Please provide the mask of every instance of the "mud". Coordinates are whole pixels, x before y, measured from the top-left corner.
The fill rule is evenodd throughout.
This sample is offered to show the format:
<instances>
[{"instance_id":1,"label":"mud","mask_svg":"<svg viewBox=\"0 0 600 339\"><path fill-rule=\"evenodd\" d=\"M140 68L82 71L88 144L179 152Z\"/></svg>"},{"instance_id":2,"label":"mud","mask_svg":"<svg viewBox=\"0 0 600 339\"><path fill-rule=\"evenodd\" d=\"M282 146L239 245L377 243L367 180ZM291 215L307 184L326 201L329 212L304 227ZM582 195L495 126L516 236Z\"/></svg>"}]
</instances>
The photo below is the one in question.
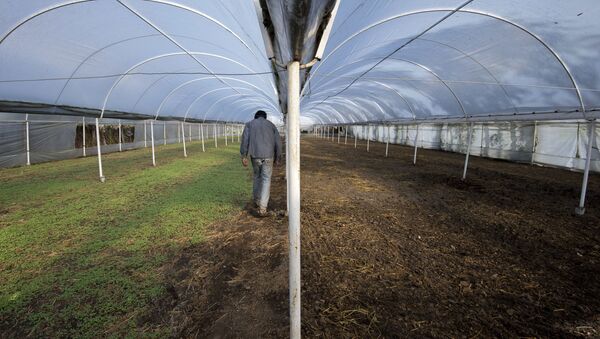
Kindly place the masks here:
<instances>
[{"instance_id":1,"label":"mud","mask_svg":"<svg viewBox=\"0 0 600 339\"><path fill-rule=\"evenodd\" d=\"M578 200L581 173L472 157L467 180L461 181L463 155L419 149L417 166L412 165L412 148L392 145L388 159L384 157L384 144L372 143L368 154L362 142L358 147L307 137L302 142L302 330L305 337L593 337L600 337L600 179L595 173L590 178L587 214L581 218L571 214ZM286 209L284 167L278 167L274 178L270 218L256 219L247 209L231 220L210 227L205 242L179 253L165 268L165 283L171 295L157 302L156 312L139 325L160 328L168 327L173 336L208 338L251 337L286 337L288 333L287 296L287 219L279 212Z\"/></svg>"}]
</instances>

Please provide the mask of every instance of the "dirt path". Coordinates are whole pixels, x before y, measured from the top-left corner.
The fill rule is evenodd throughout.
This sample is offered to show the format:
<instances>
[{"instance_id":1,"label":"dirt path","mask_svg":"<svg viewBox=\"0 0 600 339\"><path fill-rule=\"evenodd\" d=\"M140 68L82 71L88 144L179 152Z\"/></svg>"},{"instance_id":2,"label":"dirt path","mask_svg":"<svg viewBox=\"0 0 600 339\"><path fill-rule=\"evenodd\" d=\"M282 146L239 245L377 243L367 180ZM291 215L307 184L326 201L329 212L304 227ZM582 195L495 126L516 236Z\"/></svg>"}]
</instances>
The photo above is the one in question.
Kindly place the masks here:
<instances>
[{"instance_id":1,"label":"dirt path","mask_svg":"<svg viewBox=\"0 0 600 339\"><path fill-rule=\"evenodd\" d=\"M417 166L412 166L412 148L400 146L390 146L390 158L383 158L385 145L372 143L369 154L361 144L359 149L309 137L302 143L302 224L303 334L308 337L543 337L600 336L600 177L591 175L587 216L575 218L571 213L578 199L581 174L561 170L476 158L472 159L467 182L460 181L463 155L421 149ZM173 298L163 301L154 319L172 328L175 335L203 337L287 337L287 220L280 216L256 219L243 211L238 217L225 224L211 227L206 243L185 251L165 269ZM282 167L278 169L274 183L272 209L285 210L285 184Z\"/></svg>"}]
</instances>

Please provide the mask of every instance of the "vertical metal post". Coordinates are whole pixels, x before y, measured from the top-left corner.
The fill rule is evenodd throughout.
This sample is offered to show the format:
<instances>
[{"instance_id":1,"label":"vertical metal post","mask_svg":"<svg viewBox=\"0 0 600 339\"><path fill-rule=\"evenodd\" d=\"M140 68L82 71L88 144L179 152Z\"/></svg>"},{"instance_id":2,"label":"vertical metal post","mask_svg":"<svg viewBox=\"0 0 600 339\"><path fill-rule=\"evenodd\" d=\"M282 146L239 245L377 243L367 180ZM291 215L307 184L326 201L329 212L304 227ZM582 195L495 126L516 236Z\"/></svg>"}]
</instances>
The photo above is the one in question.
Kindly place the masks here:
<instances>
[{"instance_id":1,"label":"vertical metal post","mask_svg":"<svg viewBox=\"0 0 600 339\"><path fill-rule=\"evenodd\" d=\"M471 148L473 131L473 122L471 122L470 125L468 133L467 149L465 159L465 161L463 173L462 180L465 180L466 178L467 171L469 158Z\"/></svg>"},{"instance_id":2,"label":"vertical metal post","mask_svg":"<svg viewBox=\"0 0 600 339\"><path fill-rule=\"evenodd\" d=\"M202 151L205 152L204 135L204 129L201 123L200 126L200 135L202 147Z\"/></svg>"},{"instance_id":3,"label":"vertical metal post","mask_svg":"<svg viewBox=\"0 0 600 339\"><path fill-rule=\"evenodd\" d=\"M146 123L147 123L145 119L144 121L144 148L148 147L147 146L147 130Z\"/></svg>"},{"instance_id":4,"label":"vertical metal post","mask_svg":"<svg viewBox=\"0 0 600 339\"><path fill-rule=\"evenodd\" d=\"M575 210L576 215L582 216L585 212L585 201L587 190L588 181L592 155L592 148L595 138L595 120L589 121L588 130L588 142L586 152L586 161L584 169L584 173L581 192L580 198L579 205Z\"/></svg>"},{"instance_id":5,"label":"vertical metal post","mask_svg":"<svg viewBox=\"0 0 600 339\"><path fill-rule=\"evenodd\" d=\"M163 122L163 145L166 145L167 143L167 137L166 126L166 122Z\"/></svg>"},{"instance_id":6,"label":"vertical metal post","mask_svg":"<svg viewBox=\"0 0 600 339\"><path fill-rule=\"evenodd\" d=\"M181 143L181 129L179 128L177 128L177 133L178 143Z\"/></svg>"},{"instance_id":7,"label":"vertical metal post","mask_svg":"<svg viewBox=\"0 0 600 339\"><path fill-rule=\"evenodd\" d=\"M532 165L534 164L534 160L537 144L537 121L534 121L534 131L533 135L532 148L530 164Z\"/></svg>"},{"instance_id":8,"label":"vertical metal post","mask_svg":"<svg viewBox=\"0 0 600 339\"><path fill-rule=\"evenodd\" d=\"M369 152L370 148L370 141L371 129L371 125L368 125L367 132L367 152Z\"/></svg>"},{"instance_id":9,"label":"vertical metal post","mask_svg":"<svg viewBox=\"0 0 600 339\"><path fill-rule=\"evenodd\" d=\"M187 157L186 142L185 137L185 133L184 122L181 122L181 139L183 142L183 147L184 157Z\"/></svg>"},{"instance_id":10,"label":"vertical metal post","mask_svg":"<svg viewBox=\"0 0 600 339\"><path fill-rule=\"evenodd\" d=\"M27 113L25 117L26 119L25 123L26 135L26 164L27 166L31 165L30 156L30 124L28 119L28 115Z\"/></svg>"},{"instance_id":11,"label":"vertical metal post","mask_svg":"<svg viewBox=\"0 0 600 339\"><path fill-rule=\"evenodd\" d=\"M355 129L354 131L354 147L356 150L357 146L357 133Z\"/></svg>"},{"instance_id":12,"label":"vertical metal post","mask_svg":"<svg viewBox=\"0 0 600 339\"><path fill-rule=\"evenodd\" d=\"M345 132L345 138L344 142L345 146L347 144L348 134L348 127L347 124L344 128Z\"/></svg>"},{"instance_id":13,"label":"vertical metal post","mask_svg":"<svg viewBox=\"0 0 600 339\"><path fill-rule=\"evenodd\" d=\"M119 152L122 152L122 126L120 118L118 121L118 133L119 143L118 141Z\"/></svg>"},{"instance_id":14,"label":"vertical metal post","mask_svg":"<svg viewBox=\"0 0 600 339\"><path fill-rule=\"evenodd\" d=\"M96 124L96 136L97 152L99 171L99 178L101 182L105 182L106 178L104 177L103 170L101 155L100 133L99 122L99 118L96 118L95 122Z\"/></svg>"},{"instance_id":15,"label":"vertical metal post","mask_svg":"<svg viewBox=\"0 0 600 339\"><path fill-rule=\"evenodd\" d=\"M417 123L416 129L416 133L414 141L414 152L413 161L413 165L416 165L417 158L418 142L419 129L419 125ZM407 135L408 137L408 132ZM408 127L407 128L408 130Z\"/></svg>"},{"instance_id":16,"label":"vertical metal post","mask_svg":"<svg viewBox=\"0 0 600 339\"><path fill-rule=\"evenodd\" d=\"M218 146L217 135L217 125L215 122L214 127L214 140L215 148L219 147Z\"/></svg>"},{"instance_id":17,"label":"vertical metal post","mask_svg":"<svg viewBox=\"0 0 600 339\"><path fill-rule=\"evenodd\" d=\"M154 130L154 123L153 125L154 120L150 120L151 137L151 141L152 159L152 165L155 166L156 166L155 155L155 149Z\"/></svg>"},{"instance_id":18,"label":"vertical metal post","mask_svg":"<svg viewBox=\"0 0 600 339\"><path fill-rule=\"evenodd\" d=\"M341 127L337 126L336 128L337 130L337 142L339 145L340 141L340 130L339 128Z\"/></svg>"},{"instance_id":19,"label":"vertical metal post","mask_svg":"<svg viewBox=\"0 0 600 339\"><path fill-rule=\"evenodd\" d=\"M390 126L388 126L387 131L386 148L385 153L385 157L388 157L388 153L390 137Z\"/></svg>"},{"instance_id":20,"label":"vertical metal post","mask_svg":"<svg viewBox=\"0 0 600 339\"><path fill-rule=\"evenodd\" d=\"M189 138L188 136L189 139L189 142L192 142L192 126L189 122L188 125Z\"/></svg>"},{"instance_id":21,"label":"vertical metal post","mask_svg":"<svg viewBox=\"0 0 600 339\"><path fill-rule=\"evenodd\" d=\"M240 126L238 126L238 136L237 134L238 139L238 143L242 142L241 141L240 139L241 137L242 131L242 127Z\"/></svg>"},{"instance_id":22,"label":"vertical metal post","mask_svg":"<svg viewBox=\"0 0 600 339\"><path fill-rule=\"evenodd\" d=\"M300 140L299 129L300 131L299 118L300 109L299 100L300 89L299 70L299 62L293 61L288 66L288 94L287 139L286 145L288 149L289 164L288 169L287 178L289 218L289 282L290 312L290 338L295 339L299 339L301 335L301 308L300 295L301 291L300 276L300 197Z\"/></svg>"},{"instance_id":23,"label":"vertical metal post","mask_svg":"<svg viewBox=\"0 0 600 339\"><path fill-rule=\"evenodd\" d=\"M225 123L223 126L223 133L225 137L225 146L228 146L228 139L227 130L227 126Z\"/></svg>"},{"instance_id":24,"label":"vertical metal post","mask_svg":"<svg viewBox=\"0 0 600 339\"><path fill-rule=\"evenodd\" d=\"M82 147L83 157L86 157L86 130L85 117L82 117Z\"/></svg>"},{"instance_id":25,"label":"vertical metal post","mask_svg":"<svg viewBox=\"0 0 600 339\"><path fill-rule=\"evenodd\" d=\"M198 141L202 140L201 139L201 124L198 124Z\"/></svg>"}]
</instances>

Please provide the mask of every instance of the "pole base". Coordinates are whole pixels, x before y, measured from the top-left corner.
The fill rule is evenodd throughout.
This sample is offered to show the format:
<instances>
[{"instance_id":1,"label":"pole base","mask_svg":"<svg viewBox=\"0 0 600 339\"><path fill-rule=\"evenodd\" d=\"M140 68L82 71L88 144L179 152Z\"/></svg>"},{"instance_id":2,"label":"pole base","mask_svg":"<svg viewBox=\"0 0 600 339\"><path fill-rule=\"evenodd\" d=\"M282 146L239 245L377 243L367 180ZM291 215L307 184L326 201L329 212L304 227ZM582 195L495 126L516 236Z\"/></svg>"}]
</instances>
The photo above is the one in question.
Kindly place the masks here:
<instances>
[{"instance_id":1,"label":"pole base","mask_svg":"<svg viewBox=\"0 0 600 339\"><path fill-rule=\"evenodd\" d=\"M101 183L105 183L106 181L106 177L102 176L99 178L99 179Z\"/></svg>"},{"instance_id":2,"label":"pole base","mask_svg":"<svg viewBox=\"0 0 600 339\"><path fill-rule=\"evenodd\" d=\"M579 216L583 216L585 213L585 207L576 207L574 213L575 211L575 215Z\"/></svg>"}]
</instances>

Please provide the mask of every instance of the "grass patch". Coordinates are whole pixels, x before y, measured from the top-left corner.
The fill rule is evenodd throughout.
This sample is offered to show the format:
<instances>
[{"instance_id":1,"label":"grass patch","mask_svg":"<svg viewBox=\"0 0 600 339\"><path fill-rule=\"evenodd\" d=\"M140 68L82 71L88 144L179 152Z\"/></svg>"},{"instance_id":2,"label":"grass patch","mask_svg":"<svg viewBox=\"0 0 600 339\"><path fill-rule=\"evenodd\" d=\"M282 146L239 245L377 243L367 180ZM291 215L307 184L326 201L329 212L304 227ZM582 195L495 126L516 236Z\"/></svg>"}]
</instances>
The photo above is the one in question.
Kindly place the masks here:
<instances>
[{"instance_id":1,"label":"grass patch","mask_svg":"<svg viewBox=\"0 0 600 339\"><path fill-rule=\"evenodd\" d=\"M228 147L208 148L204 154L199 143L190 143L188 147L189 158L183 158L180 144L163 146L157 149L157 167L152 167L149 148L102 156L107 183L98 183L96 158L92 157L0 170L0 332L16 335L87 337L136 335L138 316L146 311L165 292L161 282L160 268L174 251L202 241L203 229L207 224L227 217L241 208L250 193L249 172L240 166L237 143Z\"/></svg>"}]
</instances>

